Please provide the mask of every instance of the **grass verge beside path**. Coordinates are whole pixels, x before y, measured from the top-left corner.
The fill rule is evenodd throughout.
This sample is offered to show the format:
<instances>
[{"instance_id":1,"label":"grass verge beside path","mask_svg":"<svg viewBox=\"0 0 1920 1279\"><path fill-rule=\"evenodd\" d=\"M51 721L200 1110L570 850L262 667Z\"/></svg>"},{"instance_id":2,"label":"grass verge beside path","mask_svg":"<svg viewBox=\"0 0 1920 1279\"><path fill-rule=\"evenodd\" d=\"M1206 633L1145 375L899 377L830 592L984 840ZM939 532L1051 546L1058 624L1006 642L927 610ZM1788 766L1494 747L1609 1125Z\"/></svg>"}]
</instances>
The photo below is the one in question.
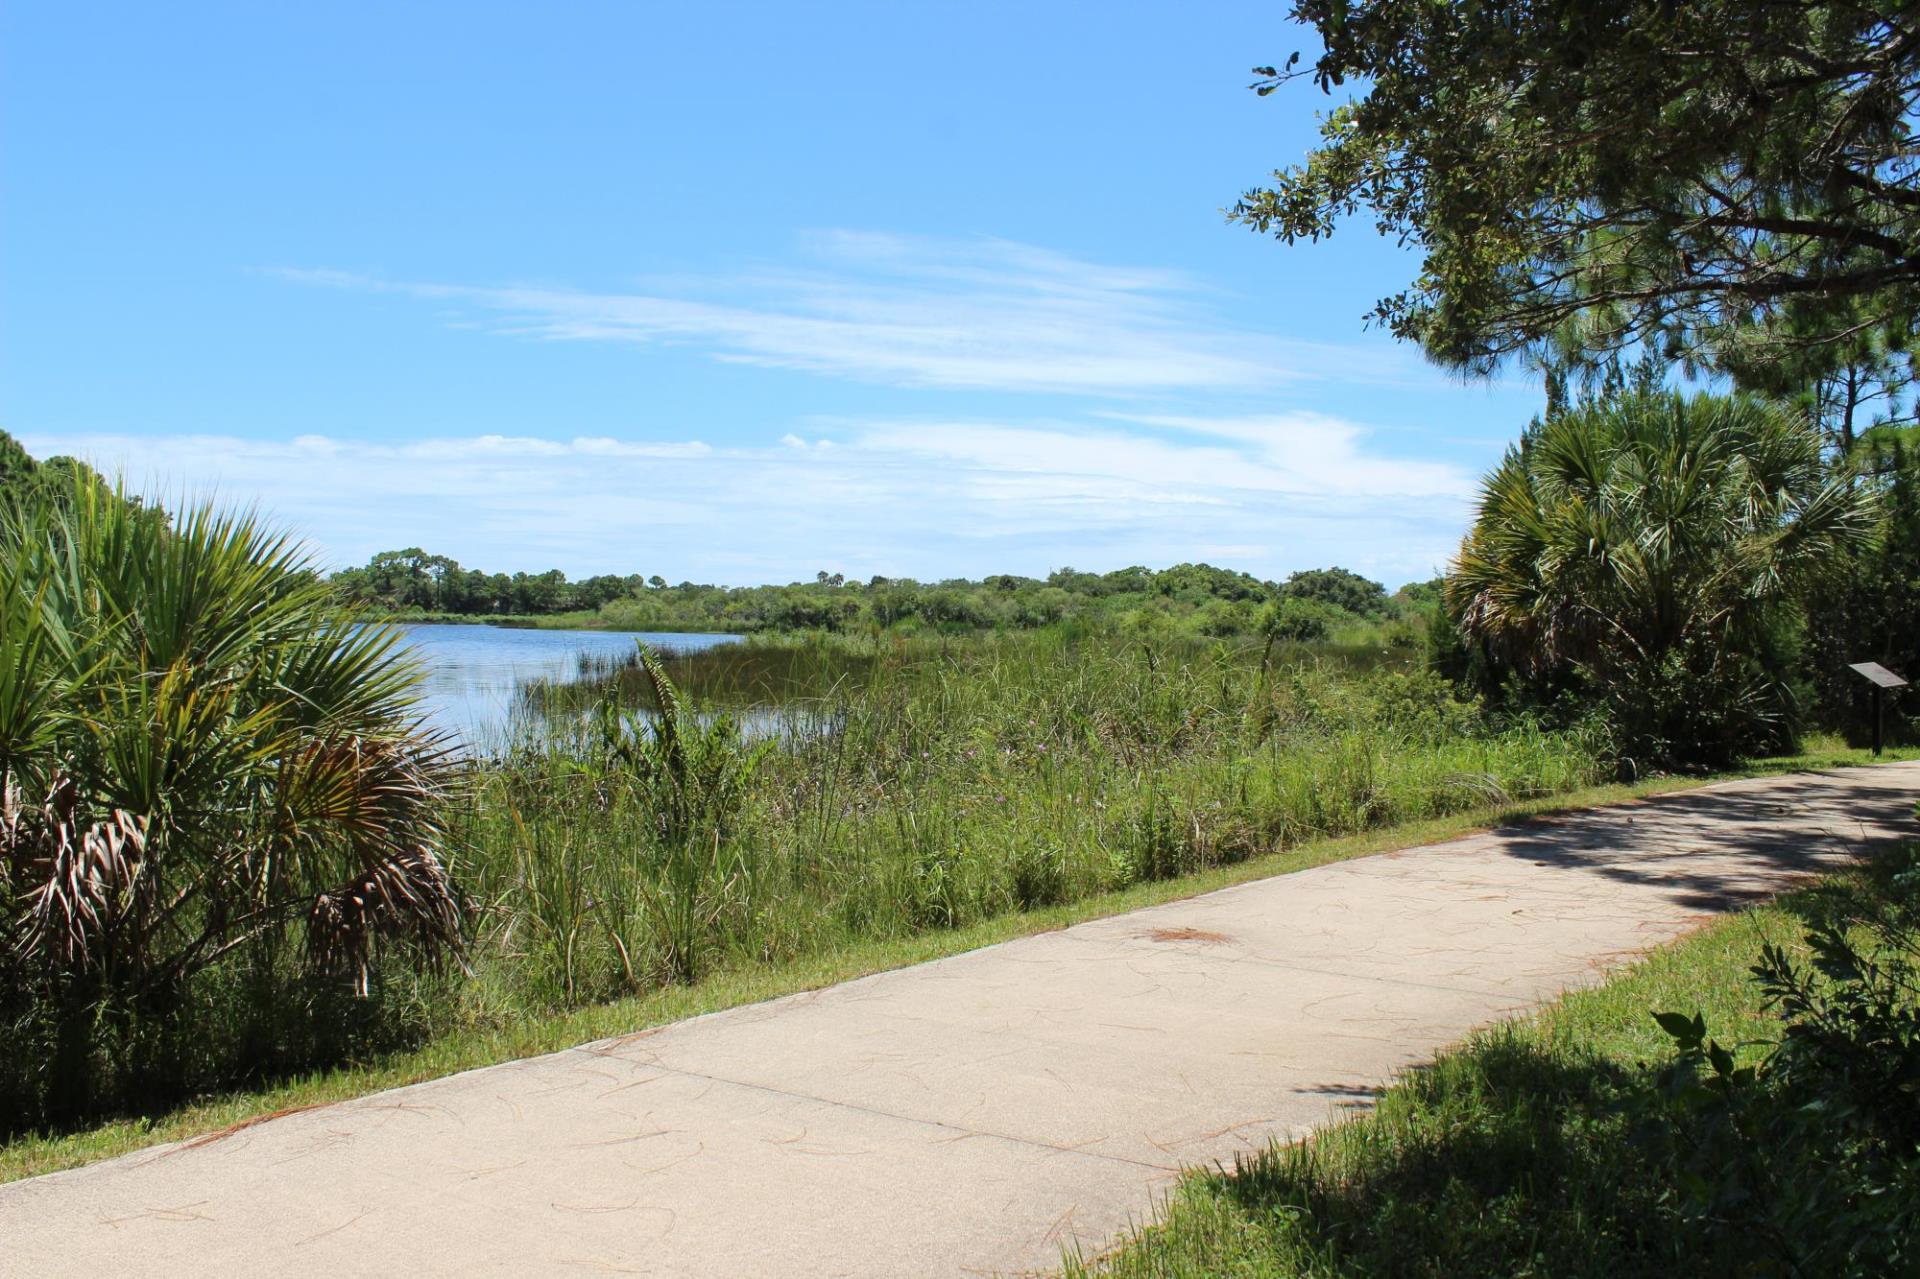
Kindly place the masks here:
<instances>
[{"instance_id":1,"label":"grass verge beside path","mask_svg":"<svg viewBox=\"0 0 1920 1279\"><path fill-rule=\"evenodd\" d=\"M287 1080L273 1086L210 1098L157 1116L119 1119L67 1133L22 1136L0 1146L0 1182L40 1175L127 1153L148 1146L201 1136L288 1110L332 1103L451 1074L567 1048L581 1043L836 983L1237 884L1361 856L1436 842L1528 818L1691 789L1714 781L1875 762L1866 751L1832 750L1755 763L1737 772L1699 779L1661 778L1633 784L1610 785L1311 843L1184 878L1145 883L1062 906L997 917L964 928L862 943L786 964L725 969L692 986L672 986L640 996L490 1027L463 1029L404 1053ZM1659 1037L1641 1007L1616 1009L1621 1036L1637 1035L1651 1053ZM1740 974L1759 946L1743 933L1729 933L1729 953L1745 957L1731 968ZM1674 992L1669 1005L1696 1001L1711 1009L1704 991L1697 997ZM1570 1000L1566 1007L1599 1007L1579 1000L1603 1000L1604 991ZM1721 928L1753 928L1765 911ZM1884 759L1920 758L1920 750L1890 751ZM1247 1274L1292 1273L1254 1269ZM1709 964L1702 975L1720 973Z\"/></svg>"},{"instance_id":2,"label":"grass verge beside path","mask_svg":"<svg viewBox=\"0 0 1920 1279\"><path fill-rule=\"evenodd\" d=\"M1090 1263L1068 1263L1067 1279L1289 1279L1293 1277L1527 1275L1561 1278L1671 1274L1672 1258L1632 1234L1650 1222L1661 1187L1644 1176L1619 1099L1673 1052L1650 1012L1700 1010L1722 1043L1750 1043L1772 1031L1747 972L1766 941L1794 945L1804 930L1790 899L1733 916L1657 951L1601 987L1568 995L1538 1015L1485 1030L1386 1089L1371 1112L1325 1127L1303 1143L1244 1160L1232 1171L1192 1171L1174 1190L1159 1221Z\"/></svg>"},{"instance_id":3,"label":"grass verge beside path","mask_svg":"<svg viewBox=\"0 0 1920 1279\"><path fill-rule=\"evenodd\" d=\"M1832 1220L1802 1219L1804 1235L1777 1251L1756 1231L1752 1247L1726 1239L1746 1215L1767 1220L1768 1210L1744 1202L1723 1218L1702 1219L1668 1160L1702 1139L1704 1130L1669 1126L1660 1071L1676 1058L1674 1044L1655 1022L1653 1012L1701 1013L1712 1037L1751 1066L1781 1034L1750 971L1768 942L1804 957L1812 928L1880 895L1883 877L1863 867L1706 926L1640 959L1598 988L1570 993L1535 1014L1483 1030L1387 1088L1370 1111L1223 1169L1193 1170L1172 1192L1159 1219L1092 1261L1069 1259L1065 1279L1309 1279L1518 1275L1574 1279L1653 1279L1679 1273L1853 1274ZM1746 1134L1754 1155L1781 1178L1823 1177L1830 1151ZM1806 1266L1766 1264L1797 1251Z\"/></svg>"}]
</instances>

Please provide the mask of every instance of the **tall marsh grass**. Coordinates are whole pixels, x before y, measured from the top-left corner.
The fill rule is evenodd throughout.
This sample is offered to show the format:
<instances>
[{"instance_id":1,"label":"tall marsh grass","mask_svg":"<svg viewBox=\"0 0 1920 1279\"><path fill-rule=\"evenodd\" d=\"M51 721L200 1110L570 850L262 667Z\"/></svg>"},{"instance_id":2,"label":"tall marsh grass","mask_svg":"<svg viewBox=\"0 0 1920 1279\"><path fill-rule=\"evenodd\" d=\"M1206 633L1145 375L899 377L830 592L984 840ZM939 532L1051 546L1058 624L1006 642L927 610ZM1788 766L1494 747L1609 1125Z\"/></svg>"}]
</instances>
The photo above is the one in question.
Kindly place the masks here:
<instances>
[{"instance_id":1,"label":"tall marsh grass","mask_svg":"<svg viewBox=\"0 0 1920 1279\"><path fill-rule=\"evenodd\" d=\"M858 938L905 936L1200 871L1308 840L1570 790L1599 780L1607 770L1596 740L1523 722L1500 723L1411 661L1353 664L1295 649L1264 656L1260 645L1128 640L1060 631L942 638L755 642L662 661L610 667L536 693L553 718L472 767L472 784L452 822L463 885L478 903L471 951L482 982L510 1006L551 1008L700 976L718 966L784 961ZM657 766L633 769L610 743L654 741L663 730L698 740L709 773L729 777L725 796L663 833ZM685 690L683 703L662 710L661 684Z\"/></svg>"}]
</instances>

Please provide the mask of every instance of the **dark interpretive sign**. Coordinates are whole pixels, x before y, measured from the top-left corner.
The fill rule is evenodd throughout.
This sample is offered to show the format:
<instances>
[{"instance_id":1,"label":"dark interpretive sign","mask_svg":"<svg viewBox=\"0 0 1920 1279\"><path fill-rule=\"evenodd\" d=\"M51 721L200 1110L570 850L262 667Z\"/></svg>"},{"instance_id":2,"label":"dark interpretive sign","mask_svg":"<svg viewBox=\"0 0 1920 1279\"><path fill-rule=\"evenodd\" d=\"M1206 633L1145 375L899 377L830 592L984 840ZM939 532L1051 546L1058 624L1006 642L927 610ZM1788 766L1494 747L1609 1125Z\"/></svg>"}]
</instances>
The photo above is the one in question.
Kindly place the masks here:
<instances>
[{"instance_id":1,"label":"dark interpretive sign","mask_svg":"<svg viewBox=\"0 0 1920 1279\"><path fill-rule=\"evenodd\" d=\"M1894 688L1906 686L1908 681L1880 664L1871 662L1850 664L1851 669L1877 686L1884 688Z\"/></svg>"},{"instance_id":2,"label":"dark interpretive sign","mask_svg":"<svg viewBox=\"0 0 1920 1279\"><path fill-rule=\"evenodd\" d=\"M1873 684L1873 724L1872 749L1876 756L1882 752L1883 726L1883 690L1905 687L1909 681L1880 664L1872 662L1852 663L1849 668Z\"/></svg>"}]
</instances>

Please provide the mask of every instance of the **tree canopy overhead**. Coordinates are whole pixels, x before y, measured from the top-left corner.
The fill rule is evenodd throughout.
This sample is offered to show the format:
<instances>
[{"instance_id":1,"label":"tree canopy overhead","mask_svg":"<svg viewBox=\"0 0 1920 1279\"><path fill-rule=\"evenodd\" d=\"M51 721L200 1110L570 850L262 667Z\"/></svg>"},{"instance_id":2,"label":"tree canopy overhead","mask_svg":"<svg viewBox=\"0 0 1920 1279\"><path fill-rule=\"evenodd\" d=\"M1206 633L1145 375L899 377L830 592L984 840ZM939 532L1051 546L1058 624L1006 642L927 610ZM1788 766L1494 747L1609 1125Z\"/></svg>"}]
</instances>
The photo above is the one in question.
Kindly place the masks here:
<instances>
[{"instance_id":1,"label":"tree canopy overhead","mask_svg":"<svg viewBox=\"0 0 1920 1279\"><path fill-rule=\"evenodd\" d=\"M1379 228L1424 255L1417 281L1378 304L1373 318L1446 365L1481 372L1522 351L1570 364L1637 345L1764 384L1775 366L1802 380L1905 352L1920 291L1920 188L1912 126L1920 84L1920 7L1862 0L1465 0L1295 0L1292 16L1318 29L1324 49L1312 63L1255 69L1261 94L1306 77L1328 93L1352 82L1356 96L1328 114L1308 158L1241 199L1233 217L1288 242L1327 237L1344 217L1370 210Z\"/></svg>"}]
</instances>

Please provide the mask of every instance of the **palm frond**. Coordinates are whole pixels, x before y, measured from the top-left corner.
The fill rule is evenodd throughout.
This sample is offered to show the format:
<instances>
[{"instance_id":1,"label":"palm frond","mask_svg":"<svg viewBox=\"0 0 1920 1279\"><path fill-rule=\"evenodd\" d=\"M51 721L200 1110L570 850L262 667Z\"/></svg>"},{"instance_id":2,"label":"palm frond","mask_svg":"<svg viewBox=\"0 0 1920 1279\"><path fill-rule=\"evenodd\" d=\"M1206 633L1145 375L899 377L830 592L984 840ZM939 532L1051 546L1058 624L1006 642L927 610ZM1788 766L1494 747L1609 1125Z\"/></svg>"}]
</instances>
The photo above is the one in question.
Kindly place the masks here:
<instances>
[{"instance_id":1,"label":"palm frond","mask_svg":"<svg viewBox=\"0 0 1920 1279\"><path fill-rule=\"evenodd\" d=\"M1717 679L1725 646L1759 635L1766 612L1868 535L1873 515L1863 486L1827 474L1817 433L1787 408L1744 396L1641 394L1581 406L1536 424L1485 480L1475 520L1448 577L1447 604L1467 637L1526 672L1581 671L1606 695L1670 701L1690 681ZM1733 717L1760 724L1751 707L1781 696L1770 686L1749 697L1727 684L1722 702Z\"/></svg>"},{"instance_id":2,"label":"palm frond","mask_svg":"<svg viewBox=\"0 0 1920 1279\"><path fill-rule=\"evenodd\" d=\"M418 673L388 627L367 625L336 606L297 542L248 512L190 503L168 516L76 473L72 489L40 493L31 509L12 511L0 547L0 871L0 939L17 957L28 950L48 983L112 955L100 998L144 998L178 985L241 945L275 946L286 927L310 916L315 956L346 956L363 988L382 937L410 937L429 958L458 942L459 903L437 851L445 842L439 814L451 770L444 743L421 730L416 709Z\"/></svg>"},{"instance_id":3,"label":"palm frond","mask_svg":"<svg viewBox=\"0 0 1920 1279\"><path fill-rule=\"evenodd\" d=\"M147 846L147 822L119 809L99 821L87 822L80 808L78 786L72 777L61 775L42 804L29 810L10 787L0 819L0 841L15 890L24 889L25 916L18 934L25 961L39 960L69 970L88 967L121 912L123 892L137 880L137 869Z\"/></svg>"},{"instance_id":4,"label":"palm frond","mask_svg":"<svg viewBox=\"0 0 1920 1279\"><path fill-rule=\"evenodd\" d=\"M431 964L461 953L460 902L451 879L436 854L427 847L398 851L376 861L356 878L316 896L307 914L306 933L308 961L317 969L348 974L359 994L367 994L373 965L383 942L400 941L410 944Z\"/></svg>"}]
</instances>

